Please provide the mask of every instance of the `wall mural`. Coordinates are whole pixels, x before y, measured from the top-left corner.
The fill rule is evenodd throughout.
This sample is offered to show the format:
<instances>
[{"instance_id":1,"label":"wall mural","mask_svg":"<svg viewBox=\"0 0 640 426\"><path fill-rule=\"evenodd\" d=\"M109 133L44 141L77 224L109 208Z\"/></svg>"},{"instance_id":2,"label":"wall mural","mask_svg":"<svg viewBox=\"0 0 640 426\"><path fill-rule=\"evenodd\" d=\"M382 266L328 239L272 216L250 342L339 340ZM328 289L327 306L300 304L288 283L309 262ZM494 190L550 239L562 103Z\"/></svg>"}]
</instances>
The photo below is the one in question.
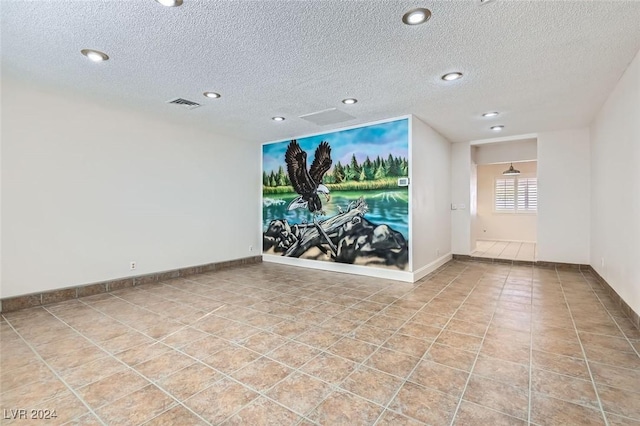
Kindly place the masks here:
<instances>
[{"instance_id":1,"label":"wall mural","mask_svg":"<svg viewBox=\"0 0 640 426\"><path fill-rule=\"evenodd\" d=\"M398 187L398 178L408 177L408 118L394 121L292 140L263 145L263 253L291 257L406 270L408 265L409 212L408 187Z\"/></svg>"}]
</instances>

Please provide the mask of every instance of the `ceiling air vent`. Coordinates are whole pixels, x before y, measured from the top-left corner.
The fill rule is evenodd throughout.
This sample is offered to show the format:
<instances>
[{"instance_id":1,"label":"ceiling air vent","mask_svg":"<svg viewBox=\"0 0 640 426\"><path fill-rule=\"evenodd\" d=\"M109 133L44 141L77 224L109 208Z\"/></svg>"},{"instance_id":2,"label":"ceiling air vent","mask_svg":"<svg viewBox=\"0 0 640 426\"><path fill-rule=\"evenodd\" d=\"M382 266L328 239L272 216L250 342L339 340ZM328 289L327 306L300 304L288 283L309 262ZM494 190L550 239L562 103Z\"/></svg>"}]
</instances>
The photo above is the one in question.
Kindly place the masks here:
<instances>
[{"instance_id":1,"label":"ceiling air vent","mask_svg":"<svg viewBox=\"0 0 640 426\"><path fill-rule=\"evenodd\" d=\"M177 98L167 101L168 102L166 103L178 105L183 107L186 109L193 109L198 107L202 105L201 104L181 98Z\"/></svg>"},{"instance_id":2,"label":"ceiling air vent","mask_svg":"<svg viewBox=\"0 0 640 426\"><path fill-rule=\"evenodd\" d=\"M321 126L325 125L334 124L355 119L355 117L341 111L336 108L331 108L324 110L299 116L301 118L310 122Z\"/></svg>"}]
</instances>

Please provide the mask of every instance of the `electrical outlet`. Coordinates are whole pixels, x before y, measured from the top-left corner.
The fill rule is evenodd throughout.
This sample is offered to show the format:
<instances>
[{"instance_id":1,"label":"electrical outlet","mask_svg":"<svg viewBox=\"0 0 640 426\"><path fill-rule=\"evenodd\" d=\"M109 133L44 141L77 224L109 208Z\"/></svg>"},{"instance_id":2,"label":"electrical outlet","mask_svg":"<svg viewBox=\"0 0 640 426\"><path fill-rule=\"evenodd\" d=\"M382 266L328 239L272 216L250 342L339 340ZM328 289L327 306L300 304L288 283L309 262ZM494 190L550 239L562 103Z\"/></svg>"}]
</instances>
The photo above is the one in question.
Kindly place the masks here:
<instances>
[{"instance_id":1,"label":"electrical outlet","mask_svg":"<svg viewBox=\"0 0 640 426\"><path fill-rule=\"evenodd\" d=\"M601 259L601 267L604 268L605 266L605 259L603 256Z\"/></svg>"},{"instance_id":2,"label":"electrical outlet","mask_svg":"<svg viewBox=\"0 0 640 426\"><path fill-rule=\"evenodd\" d=\"M135 270L136 268L136 263L135 261L131 261L130 264L130 270Z\"/></svg>"},{"instance_id":3,"label":"electrical outlet","mask_svg":"<svg viewBox=\"0 0 640 426\"><path fill-rule=\"evenodd\" d=\"M440 254L440 249L436 249L436 256L439 256Z\"/></svg>"},{"instance_id":4,"label":"electrical outlet","mask_svg":"<svg viewBox=\"0 0 640 426\"><path fill-rule=\"evenodd\" d=\"M251 244L249 247L249 252L252 252L253 251L253 247Z\"/></svg>"}]
</instances>

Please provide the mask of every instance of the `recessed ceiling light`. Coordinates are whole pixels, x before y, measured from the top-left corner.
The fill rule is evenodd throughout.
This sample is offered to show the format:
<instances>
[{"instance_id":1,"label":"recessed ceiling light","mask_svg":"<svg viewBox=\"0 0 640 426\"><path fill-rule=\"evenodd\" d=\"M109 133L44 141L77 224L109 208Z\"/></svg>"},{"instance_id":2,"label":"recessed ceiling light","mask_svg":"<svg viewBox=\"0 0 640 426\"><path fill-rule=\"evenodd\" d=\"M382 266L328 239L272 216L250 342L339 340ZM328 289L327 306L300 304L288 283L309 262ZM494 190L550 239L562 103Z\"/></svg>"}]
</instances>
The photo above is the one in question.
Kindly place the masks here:
<instances>
[{"instance_id":1,"label":"recessed ceiling light","mask_svg":"<svg viewBox=\"0 0 640 426\"><path fill-rule=\"evenodd\" d=\"M505 128L504 127L503 125L495 125L497 126L492 126L490 129L497 132L501 131Z\"/></svg>"},{"instance_id":2,"label":"recessed ceiling light","mask_svg":"<svg viewBox=\"0 0 640 426\"><path fill-rule=\"evenodd\" d=\"M272 120L275 121L280 122L285 120L285 118L280 116L275 116L277 117L272 117Z\"/></svg>"},{"instance_id":3,"label":"recessed ceiling light","mask_svg":"<svg viewBox=\"0 0 640 426\"><path fill-rule=\"evenodd\" d=\"M453 73L449 73L442 76L441 79L447 81L453 81L462 78L463 74L459 72L451 72Z\"/></svg>"},{"instance_id":4,"label":"recessed ceiling light","mask_svg":"<svg viewBox=\"0 0 640 426\"><path fill-rule=\"evenodd\" d=\"M183 4L183 0L155 0L159 3L164 6L169 7L175 7L180 6Z\"/></svg>"},{"instance_id":5,"label":"recessed ceiling light","mask_svg":"<svg viewBox=\"0 0 640 426\"><path fill-rule=\"evenodd\" d=\"M202 94L206 97L216 99L216 98L220 98L222 96L218 93L214 92L211 92L207 91L209 92L205 92Z\"/></svg>"},{"instance_id":6,"label":"recessed ceiling light","mask_svg":"<svg viewBox=\"0 0 640 426\"><path fill-rule=\"evenodd\" d=\"M481 115L484 117L488 117L486 118L494 117L499 115L499 112L495 112L496 111L492 112L488 112Z\"/></svg>"},{"instance_id":7,"label":"recessed ceiling light","mask_svg":"<svg viewBox=\"0 0 640 426\"><path fill-rule=\"evenodd\" d=\"M353 98L345 98L347 99L343 99L342 102L343 103L347 105L351 105L356 103L358 102L357 99Z\"/></svg>"},{"instance_id":8,"label":"recessed ceiling light","mask_svg":"<svg viewBox=\"0 0 640 426\"><path fill-rule=\"evenodd\" d=\"M417 8L411 10L403 15L402 22L408 25L418 25L423 23L427 21L431 17L431 13L428 9L424 8Z\"/></svg>"},{"instance_id":9,"label":"recessed ceiling light","mask_svg":"<svg viewBox=\"0 0 640 426\"><path fill-rule=\"evenodd\" d=\"M81 53L89 59L94 62L100 62L105 61L109 59L109 56L102 52L96 50L88 49L83 49L82 48Z\"/></svg>"}]
</instances>

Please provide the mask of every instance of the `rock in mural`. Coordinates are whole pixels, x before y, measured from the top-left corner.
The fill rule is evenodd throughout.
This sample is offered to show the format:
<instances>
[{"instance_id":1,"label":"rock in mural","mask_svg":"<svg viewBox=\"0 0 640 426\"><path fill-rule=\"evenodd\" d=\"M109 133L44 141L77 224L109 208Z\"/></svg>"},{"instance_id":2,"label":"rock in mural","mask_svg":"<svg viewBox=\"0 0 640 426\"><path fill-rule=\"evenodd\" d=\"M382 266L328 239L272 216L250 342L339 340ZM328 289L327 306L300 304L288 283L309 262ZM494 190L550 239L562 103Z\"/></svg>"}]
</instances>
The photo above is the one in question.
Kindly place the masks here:
<instances>
[{"instance_id":1,"label":"rock in mural","mask_svg":"<svg viewBox=\"0 0 640 426\"><path fill-rule=\"evenodd\" d=\"M375 264L398 267L403 270L408 261L408 246L407 242L401 233L394 230L386 224L376 225L363 217L368 208L366 202L361 198L358 202L349 206L347 211L322 221L311 224L290 225L286 219L272 220L263 236L263 250L288 256L304 258L313 257L312 253L319 251L332 258L337 262L353 264Z\"/></svg>"}]
</instances>

